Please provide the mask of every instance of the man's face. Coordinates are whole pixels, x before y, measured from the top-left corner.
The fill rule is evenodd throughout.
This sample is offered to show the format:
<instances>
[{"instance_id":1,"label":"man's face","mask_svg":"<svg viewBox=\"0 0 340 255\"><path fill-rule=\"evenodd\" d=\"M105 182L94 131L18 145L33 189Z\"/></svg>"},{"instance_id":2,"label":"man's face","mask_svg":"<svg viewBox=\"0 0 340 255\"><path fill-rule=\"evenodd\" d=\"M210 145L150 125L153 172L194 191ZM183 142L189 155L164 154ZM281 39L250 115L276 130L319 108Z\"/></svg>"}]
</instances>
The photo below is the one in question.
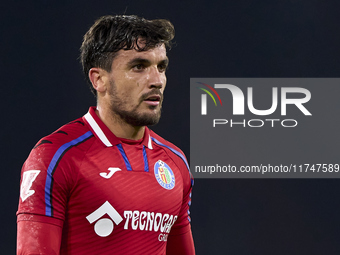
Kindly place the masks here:
<instances>
[{"instance_id":1,"label":"man's face","mask_svg":"<svg viewBox=\"0 0 340 255\"><path fill-rule=\"evenodd\" d=\"M165 46L162 44L146 51L139 52L135 50L120 50L113 61L111 71L109 78L110 85L108 91L110 108L111 112L127 123L134 126L142 126L153 125L158 123L161 113L161 109L163 98L163 94L166 83L166 77L165 73L168 63Z\"/></svg>"}]
</instances>

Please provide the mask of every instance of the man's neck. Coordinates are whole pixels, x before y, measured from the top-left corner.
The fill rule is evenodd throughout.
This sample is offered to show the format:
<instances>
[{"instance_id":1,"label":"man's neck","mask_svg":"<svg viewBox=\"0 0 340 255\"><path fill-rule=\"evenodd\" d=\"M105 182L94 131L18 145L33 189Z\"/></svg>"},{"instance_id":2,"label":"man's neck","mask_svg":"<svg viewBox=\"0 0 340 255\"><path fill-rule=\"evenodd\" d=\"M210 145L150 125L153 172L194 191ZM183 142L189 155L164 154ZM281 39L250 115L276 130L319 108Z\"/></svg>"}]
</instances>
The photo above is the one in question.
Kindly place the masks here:
<instances>
[{"instance_id":1,"label":"man's neck","mask_svg":"<svg viewBox=\"0 0 340 255\"><path fill-rule=\"evenodd\" d=\"M110 112L103 110L103 108L98 107L96 111L97 115L110 130L116 137L134 140L138 140L142 138L143 138L145 130L145 126L133 126L127 123L118 116L114 115Z\"/></svg>"}]
</instances>

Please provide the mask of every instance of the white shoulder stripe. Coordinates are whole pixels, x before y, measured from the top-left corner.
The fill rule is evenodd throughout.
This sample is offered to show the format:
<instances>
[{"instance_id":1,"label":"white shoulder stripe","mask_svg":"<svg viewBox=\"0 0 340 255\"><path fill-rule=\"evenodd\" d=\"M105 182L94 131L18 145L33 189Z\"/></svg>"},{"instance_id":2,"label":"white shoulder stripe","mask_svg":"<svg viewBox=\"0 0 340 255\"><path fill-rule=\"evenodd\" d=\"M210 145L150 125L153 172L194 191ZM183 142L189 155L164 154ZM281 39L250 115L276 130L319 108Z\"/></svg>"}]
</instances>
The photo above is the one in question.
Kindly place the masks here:
<instances>
[{"instance_id":1,"label":"white shoulder stripe","mask_svg":"<svg viewBox=\"0 0 340 255\"><path fill-rule=\"evenodd\" d=\"M84 116L87 121L90 125L96 134L107 147L111 147L112 145L107 138L99 126L89 112Z\"/></svg>"}]
</instances>

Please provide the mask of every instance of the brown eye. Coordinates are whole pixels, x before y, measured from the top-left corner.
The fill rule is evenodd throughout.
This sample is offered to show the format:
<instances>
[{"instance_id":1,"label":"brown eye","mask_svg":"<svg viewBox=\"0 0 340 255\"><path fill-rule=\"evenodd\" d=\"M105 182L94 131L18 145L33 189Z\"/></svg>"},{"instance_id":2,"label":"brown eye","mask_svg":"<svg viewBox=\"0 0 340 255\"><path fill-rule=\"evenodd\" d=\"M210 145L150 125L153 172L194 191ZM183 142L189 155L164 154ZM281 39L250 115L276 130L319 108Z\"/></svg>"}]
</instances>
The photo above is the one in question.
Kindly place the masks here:
<instances>
[{"instance_id":1,"label":"brown eye","mask_svg":"<svg viewBox=\"0 0 340 255\"><path fill-rule=\"evenodd\" d=\"M138 64L132 67L132 69L136 71L140 71L144 69L145 68L144 65L140 64Z\"/></svg>"},{"instance_id":2,"label":"brown eye","mask_svg":"<svg viewBox=\"0 0 340 255\"><path fill-rule=\"evenodd\" d=\"M159 65L158 68L159 72L165 72L166 71L168 66L164 64L165 65L161 64L163 65Z\"/></svg>"}]
</instances>

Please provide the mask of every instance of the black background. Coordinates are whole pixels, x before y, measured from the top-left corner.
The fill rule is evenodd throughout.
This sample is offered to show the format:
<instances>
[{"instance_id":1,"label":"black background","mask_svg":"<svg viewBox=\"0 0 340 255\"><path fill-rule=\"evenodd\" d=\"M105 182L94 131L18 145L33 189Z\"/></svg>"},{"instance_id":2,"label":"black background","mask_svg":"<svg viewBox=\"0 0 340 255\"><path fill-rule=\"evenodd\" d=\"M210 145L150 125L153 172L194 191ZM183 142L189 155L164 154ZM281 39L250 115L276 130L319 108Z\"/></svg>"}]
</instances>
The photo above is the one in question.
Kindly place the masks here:
<instances>
[{"instance_id":1,"label":"black background","mask_svg":"<svg viewBox=\"0 0 340 255\"><path fill-rule=\"evenodd\" d=\"M78 54L83 35L98 17L108 14L135 14L148 18L166 18L172 20L176 30L176 46L169 52L170 64L162 121L152 129L181 148L189 157L189 87L190 77L338 77L340 70L340 3L336 1L307 0L251 1L153 1L49 1L1 1L0 6L0 36L1 104L2 108L1 129L1 188L0 193L2 205L0 212L1 231L0 248L1 254L14 254L16 239L16 213L19 196L20 169L30 150L41 137L52 132L60 126L86 113L89 106L96 103L87 87L82 74L78 58ZM340 181L336 179L319 180L246 179L196 179L191 209L192 227L197 254L340 254L339 227L340 208L338 195Z\"/></svg>"}]
</instances>

